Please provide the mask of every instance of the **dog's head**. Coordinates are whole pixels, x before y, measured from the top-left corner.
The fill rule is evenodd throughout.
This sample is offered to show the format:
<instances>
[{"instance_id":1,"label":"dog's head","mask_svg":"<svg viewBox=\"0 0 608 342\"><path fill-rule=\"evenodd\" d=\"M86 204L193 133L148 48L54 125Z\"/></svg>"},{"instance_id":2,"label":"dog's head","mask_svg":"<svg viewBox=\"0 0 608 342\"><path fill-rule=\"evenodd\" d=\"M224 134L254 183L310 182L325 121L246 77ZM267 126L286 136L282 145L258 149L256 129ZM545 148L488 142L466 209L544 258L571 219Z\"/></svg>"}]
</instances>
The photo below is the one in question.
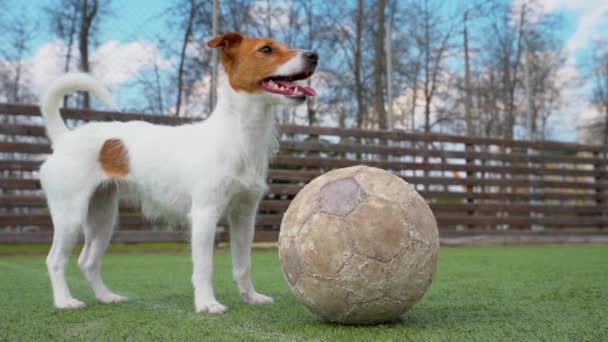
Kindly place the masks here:
<instances>
[{"instance_id":1,"label":"dog's head","mask_svg":"<svg viewBox=\"0 0 608 342\"><path fill-rule=\"evenodd\" d=\"M269 97L270 102L278 103L299 103L305 100L307 96L316 96L314 89L294 82L306 79L313 74L318 62L318 56L316 52L291 49L284 44L269 38L249 38L237 33L227 33L209 41L208 46L214 48L221 48L221 61L225 69L230 86L237 92L259 93Z\"/></svg>"}]
</instances>

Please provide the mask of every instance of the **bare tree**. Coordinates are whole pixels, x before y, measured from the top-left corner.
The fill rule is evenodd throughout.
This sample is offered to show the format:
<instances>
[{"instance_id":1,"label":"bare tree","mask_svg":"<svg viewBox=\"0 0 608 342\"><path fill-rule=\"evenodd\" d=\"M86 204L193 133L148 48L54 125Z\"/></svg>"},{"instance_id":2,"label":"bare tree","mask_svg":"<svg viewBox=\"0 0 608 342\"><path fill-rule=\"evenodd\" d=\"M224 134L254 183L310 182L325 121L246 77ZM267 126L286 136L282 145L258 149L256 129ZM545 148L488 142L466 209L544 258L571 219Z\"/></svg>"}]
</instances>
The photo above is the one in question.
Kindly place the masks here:
<instances>
[{"instance_id":1,"label":"bare tree","mask_svg":"<svg viewBox=\"0 0 608 342\"><path fill-rule=\"evenodd\" d=\"M599 115L588 123L583 127L587 142L601 144L608 149L608 48L606 48L605 41L595 42L594 51L595 51L590 61L591 74L593 82L592 105L596 108Z\"/></svg>"},{"instance_id":2,"label":"bare tree","mask_svg":"<svg viewBox=\"0 0 608 342\"><path fill-rule=\"evenodd\" d=\"M15 103L24 103L33 102L35 97L27 83L28 75L28 71L25 62L26 55L30 48L37 30L37 25L32 22L23 10L22 12L9 19L3 32L7 33L6 48L1 49L0 54L2 57L0 61L0 73L2 76L0 79L0 92L4 94L5 101Z\"/></svg>"},{"instance_id":3,"label":"bare tree","mask_svg":"<svg viewBox=\"0 0 608 342\"><path fill-rule=\"evenodd\" d=\"M480 2L475 2L462 9L462 22L463 30L462 34L463 42L464 72L464 82L463 86L464 94L464 114L466 133L469 136L476 135L475 118L477 113L474 113L473 98L473 87L471 77L470 39L469 26L470 22L486 15L490 11L492 6L494 6L493 1L482 1Z\"/></svg>"},{"instance_id":4,"label":"bare tree","mask_svg":"<svg viewBox=\"0 0 608 342\"><path fill-rule=\"evenodd\" d=\"M218 72L219 64L219 54L218 49L212 49L212 71L210 95L210 101L209 112L212 112L214 108L217 101ZM220 26L219 21L219 0L213 0L212 30L212 34L214 37L219 35Z\"/></svg>"},{"instance_id":5,"label":"bare tree","mask_svg":"<svg viewBox=\"0 0 608 342\"><path fill-rule=\"evenodd\" d=\"M80 5L80 0L60 0L53 3L53 4L45 8L50 23L51 31L55 33L58 37L64 41L66 45L66 53L64 57L64 64L63 71L67 73L70 71L72 59L72 52L76 37L78 26L78 22L81 14ZM63 103L64 107L68 107L69 95L65 95Z\"/></svg>"},{"instance_id":6,"label":"bare tree","mask_svg":"<svg viewBox=\"0 0 608 342\"><path fill-rule=\"evenodd\" d=\"M384 66L385 54L384 48L385 36L385 10L386 4L385 0L379 0L377 3L377 13L376 36L374 51L374 111L376 115L380 129L387 129L387 115L385 107L384 89L385 85L383 78L385 70Z\"/></svg>"},{"instance_id":7,"label":"bare tree","mask_svg":"<svg viewBox=\"0 0 608 342\"><path fill-rule=\"evenodd\" d=\"M140 97L143 101L143 106L136 107L134 110L150 113L159 114L165 113L166 109L165 88L159 65L155 63L151 71L152 72L140 74L135 84L139 85L144 96Z\"/></svg>"},{"instance_id":8,"label":"bare tree","mask_svg":"<svg viewBox=\"0 0 608 342\"><path fill-rule=\"evenodd\" d=\"M89 50L91 37L92 28L95 20L98 14L99 7L98 0L81 0L80 7L81 14L80 15L79 45L80 63L80 69L84 72L90 72ZM83 102L82 107L86 109L90 109L90 97L88 92L83 92Z\"/></svg>"},{"instance_id":9,"label":"bare tree","mask_svg":"<svg viewBox=\"0 0 608 342\"><path fill-rule=\"evenodd\" d=\"M194 21L195 20L196 8L195 0L189 0L188 3L189 8L187 17L186 22L186 27L183 36L179 58L179 66L177 72L177 95L175 105L175 112L176 116L180 115L181 106L182 102L182 92L184 80L184 69L186 58L186 51L189 44L192 38Z\"/></svg>"},{"instance_id":10,"label":"bare tree","mask_svg":"<svg viewBox=\"0 0 608 342\"><path fill-rule=\"evenodd\" d=\"M363 0L357 0L356 24L355 39L354 66L354 82L356 98L356 103L357 113L356 117L357 127L361 129L365 116L365 105L363 95L363 86L361 78L362 56L362 36L364 17L364 5Z\"/></svg>"}]
</instances>

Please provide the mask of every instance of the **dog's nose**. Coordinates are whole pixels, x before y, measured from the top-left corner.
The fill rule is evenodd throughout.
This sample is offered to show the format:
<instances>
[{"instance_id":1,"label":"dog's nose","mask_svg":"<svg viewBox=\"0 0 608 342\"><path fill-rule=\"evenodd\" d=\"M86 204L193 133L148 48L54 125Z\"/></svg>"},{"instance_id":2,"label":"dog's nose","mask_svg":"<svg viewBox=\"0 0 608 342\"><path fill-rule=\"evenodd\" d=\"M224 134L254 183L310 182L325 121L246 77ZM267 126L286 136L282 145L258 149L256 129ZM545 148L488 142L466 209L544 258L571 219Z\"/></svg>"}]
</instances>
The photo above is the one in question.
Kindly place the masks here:
<instances>
[{"instance_id":1,"label":"dog's nose","mask_svg":"<svg viewBox=\"0 0 608 342\"><path fill-rule=\"evenodd\" d=\"M304 56L309 63L313 65L317 65L318 63L318 53L314 51L308 51L304 53Z\"/></svg>"}]
</instances>

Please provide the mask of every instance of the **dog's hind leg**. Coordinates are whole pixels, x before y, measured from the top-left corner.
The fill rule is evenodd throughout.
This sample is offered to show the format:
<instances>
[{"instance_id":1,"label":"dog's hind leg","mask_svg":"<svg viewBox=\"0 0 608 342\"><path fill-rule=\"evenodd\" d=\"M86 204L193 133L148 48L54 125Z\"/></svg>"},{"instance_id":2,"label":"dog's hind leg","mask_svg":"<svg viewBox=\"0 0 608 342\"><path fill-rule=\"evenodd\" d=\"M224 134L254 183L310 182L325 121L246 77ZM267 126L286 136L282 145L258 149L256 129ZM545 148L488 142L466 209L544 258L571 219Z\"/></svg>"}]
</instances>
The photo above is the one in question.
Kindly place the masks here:
<instances>
[{"instance_id":1,"label":"dog's hind leg","mask_svg":"<svg viewBox=\"0 0 608 342\"><path fill-rule=\"evenodd\" d=\"M127 297L113 293L105 284L101 275L101 258L105 251L110 241L114 229L117 222L118 210L118 190L116 185L112 184L104 184L97 188L92 196L88 207L88 211L84 226L85 243L78 260L78 264L95 295L98 300L103 303L114 303L127 301Z\"/></svg>"},{"instance_id":2,"label":"dog's hind leg","mask_svg":"<svg viewBox=\"0 0 608 342\"><path fill-rule=\"evenodd\" d=\"M83 194L76 196L68 197L64 199L49 197L49 207L51 212L54 229L53 241L51 249L46 260L47 267L51 282L55 307L62 309L74 309L86 307L84 303L72 297L66 279L66 268L69 257L84 223L86 215L88 202L88 197Z\"/></svg>"}]
</instances>

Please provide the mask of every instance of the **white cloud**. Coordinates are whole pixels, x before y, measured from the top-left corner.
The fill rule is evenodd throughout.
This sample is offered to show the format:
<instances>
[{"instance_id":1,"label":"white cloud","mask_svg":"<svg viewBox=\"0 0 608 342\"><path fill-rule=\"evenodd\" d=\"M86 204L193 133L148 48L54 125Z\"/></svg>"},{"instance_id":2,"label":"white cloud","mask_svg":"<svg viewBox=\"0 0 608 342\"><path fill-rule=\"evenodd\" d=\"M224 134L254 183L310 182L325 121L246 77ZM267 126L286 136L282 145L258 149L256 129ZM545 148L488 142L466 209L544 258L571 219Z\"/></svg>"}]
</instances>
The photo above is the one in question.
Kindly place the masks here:
<instances>
[{"instance_id":1,"label":"white cloud","mask_svg":"<svg viewBox=\"0 0 608 342\"><path fill-rule=\"evenodd\" d=\"M158 48L155 44L144 41L135 41L122 44L116 41L108 41L91 52L91 63L92 73L110 88L114 88L118 85L135 77L137 73L152 67L156 64L160 69L169 69L172 65L171 61L161 57ZM41 95L52 81L64 72L64 60L68 48L62 40L54 40L46 43L36 50L31 57L23 61L25 71L23 83L35 94ZM72 58L70 70L77 70L77 49L74 45L72 52ZM14 63L3 61L7 72L11 72L14 67Z\"/></svg>"},{"instance_id":2,"label":"white cloud","mask_svg":"<svg viewBox=\"0 0 608 342\"><path fill-rule=\"evenodd\" d=\"M159 53L158 48L155 44L144 41L137 41L121 44L116 41L108 41L97 48L94 52L91 59L93 74L109 85L113 85L124 82L132 78L138 73L143 70L157 65L159 69L169 69L172 65L171 61L162 58Z\"/></svg>"},{"instance_id":3,"label":"white cloud","mask_svg":"<svg viewBox=\"0 0 608 342\"><path fill-rule=\"evenodd\" d=\"M597 107L590 105L581 110L579 117L579 124L587 124L591 123L594 119L600 115L599 111L598 111Z\"/></svg>"},{"instance_id":4,"label":"white cloud","mask_svg":"<svg viewBox=\"0 0 608 342\"><path fill-rule=\"evenodd\" d=\"M275 32L284 30L289 24L290 3L274 3L266 1L254 1L249 8L249 14L252 19L255 20L258 25L265 27L269 21L271 30Z\"/></svg>"},{"instance_id":5,"label":"white cloud","mask_svg":"<svg viewBox=\"0 0 608 342\"><path fill-rule=\"evenodd\" d=\"M535 3L540 5L534 17L530 18L533 23L539 20L545 15L555 12L567 12L577 18L577 26L575 31L568 39L565 44L566 62L558 74L560 79L565 82L569 80L576 80L580 82L579 87L567 87L563 95L567 104L551 117L550 121L557 129L557 134L560 139L572 140L576 139L576 127L590 120L598 113L589 102L589 94L591 87L591 81L582 76L577 65L584 61L577 60L577 56L583 49L589 49L594 41L606 37L606 32L601 28L608 24L608 2L603 1L539 0ZM524 3L530 3L530 0L513 0L512 5L513 12L516 13Z\"/></svg>"},{"instance_id":6,"label":"white cloud","mask_svg":"<svg viewBox=\"0 0 608 342\"><path fill-rule=\"evenodd\" d=\"M608 3L604 3L595 8L591 8L585 11L581 16L579 20L579 24L575 33L571 37L567 43L566 48L568 52L573 54L579 49L586 47L594 40L600 38L600 26L608 22ZM605 37L607 33L603 32L603 37Z\"/></svg>"}]
</instances>

